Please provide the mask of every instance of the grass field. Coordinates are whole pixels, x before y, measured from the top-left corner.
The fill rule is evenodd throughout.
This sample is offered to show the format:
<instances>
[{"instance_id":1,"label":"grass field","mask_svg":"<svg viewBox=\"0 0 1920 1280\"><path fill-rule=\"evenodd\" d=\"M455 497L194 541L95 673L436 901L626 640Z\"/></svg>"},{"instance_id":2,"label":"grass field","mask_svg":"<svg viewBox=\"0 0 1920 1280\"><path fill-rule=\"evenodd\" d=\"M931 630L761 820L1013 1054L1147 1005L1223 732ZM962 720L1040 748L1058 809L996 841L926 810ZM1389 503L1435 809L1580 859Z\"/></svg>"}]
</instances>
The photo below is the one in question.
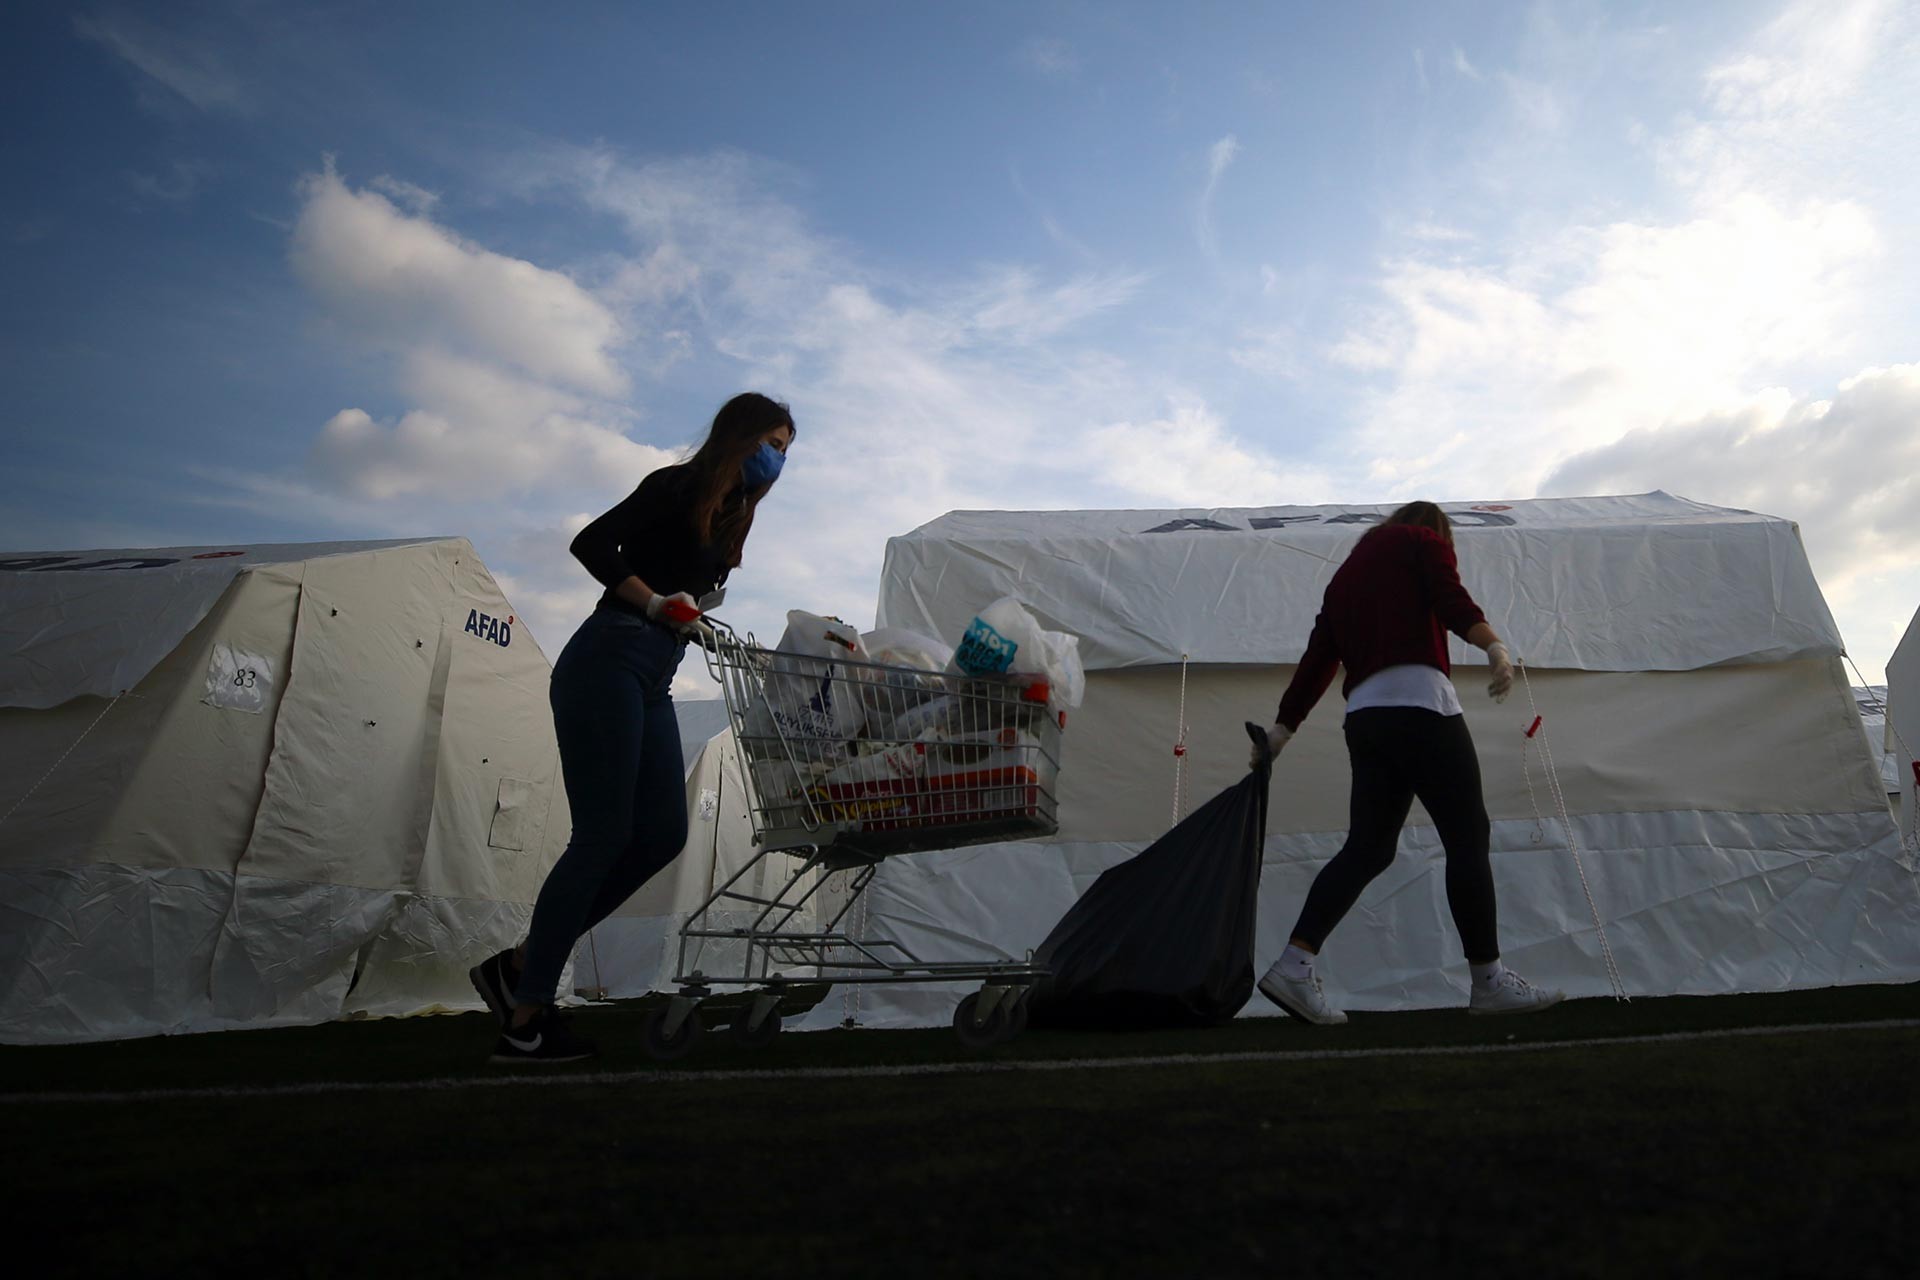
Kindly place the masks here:
<instances>
[{"instance_id":1,"label":"grass field","mask_svg":"<svg viewBox=\"0 0 1920 1280\"><path fill-rule=\"evenodd\" d=\"M965 1054L947 1031L786 1033L757 1053L714 1036L688 1061L659 1067L644 1058L634 1009L591 1008L578 1023L604 1050L599 1062L530 1076L484 1067L491 1023L478 1015L0 1052L0 1114L12 1221L58 1238L34 1272L319 1275L626 1274L934 1276L1183 1275L1914 1275L1920 1235L1908 1213L1920 1184L1913 1082L1920 1055L1920 986L1879 987L1705 999L1582 1001L1527 1019L1470 1019L1456 1011L1364 1016L1337 1030L1252 1018L1215 1031L1115 1036L1033 1032L984 1054Z\"/></svg>"}]
</instances>

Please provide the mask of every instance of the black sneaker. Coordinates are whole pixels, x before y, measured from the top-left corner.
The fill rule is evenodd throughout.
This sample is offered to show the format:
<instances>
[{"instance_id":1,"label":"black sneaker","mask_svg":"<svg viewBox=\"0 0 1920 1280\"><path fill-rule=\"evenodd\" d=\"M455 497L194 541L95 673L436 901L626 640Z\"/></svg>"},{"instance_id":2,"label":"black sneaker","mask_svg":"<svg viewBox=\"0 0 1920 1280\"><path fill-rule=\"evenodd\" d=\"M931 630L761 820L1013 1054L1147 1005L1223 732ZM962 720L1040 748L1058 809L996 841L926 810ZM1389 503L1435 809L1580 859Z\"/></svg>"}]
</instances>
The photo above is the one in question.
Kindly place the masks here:
<instances>
[{"instance_id":1,"label":"black sneaker","mask_svg":"<svg viewBox=\"0 0 1920 1280\"><path fill-rule=\"evenodd\" d=\"M501 1026L505 1028L517 1004L512 993L518 975L512 964L513 950L509 948L486 959L469 970L469 978L474 988L492 1011Z\"/></svg>"},{"instance_id":2,"label":"black sneaker","mask_svg":"<svg viewBox=\"0 0 1920 1280\"><path fill-rule=\"evenodd\" d=\"M555 1064L579 1061L596 1056L597 1050L593 1044L574 1035L558 1011L548 1005L522 1028L502 1028L490 1061L495 1064Z\"/></svg>"}]
</instances>

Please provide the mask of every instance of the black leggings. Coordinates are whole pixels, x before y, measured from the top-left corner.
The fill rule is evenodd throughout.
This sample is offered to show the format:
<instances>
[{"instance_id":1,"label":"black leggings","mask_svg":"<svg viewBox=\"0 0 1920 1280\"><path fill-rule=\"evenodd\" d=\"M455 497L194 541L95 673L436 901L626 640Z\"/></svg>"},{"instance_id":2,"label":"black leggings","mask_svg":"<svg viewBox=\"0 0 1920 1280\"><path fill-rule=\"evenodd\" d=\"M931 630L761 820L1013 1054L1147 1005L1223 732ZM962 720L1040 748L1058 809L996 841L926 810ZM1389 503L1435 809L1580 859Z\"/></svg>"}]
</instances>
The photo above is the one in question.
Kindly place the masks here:
<instances>
[{"instance_id":1,"label":"black leggings","mask_svg":"<svg viewBox=\"0 0 1920 1280\"><path fill-rule=\"evenodd\" d=\"M1489 860L1490 831L1476 752L1463 715L1446 716L1418 708L1380 707L1349 713L1344 728L1352 769L1349 834L1344 847L1316 877L1292 935L1316 952L1358 899L1365 886L1388 867L1394 858L1399 834L1416 795L1433 819L1446 853L1445 887L1452 916L1470 964L1498 960L1496 905Z\"/></svg>"}]
</instances>

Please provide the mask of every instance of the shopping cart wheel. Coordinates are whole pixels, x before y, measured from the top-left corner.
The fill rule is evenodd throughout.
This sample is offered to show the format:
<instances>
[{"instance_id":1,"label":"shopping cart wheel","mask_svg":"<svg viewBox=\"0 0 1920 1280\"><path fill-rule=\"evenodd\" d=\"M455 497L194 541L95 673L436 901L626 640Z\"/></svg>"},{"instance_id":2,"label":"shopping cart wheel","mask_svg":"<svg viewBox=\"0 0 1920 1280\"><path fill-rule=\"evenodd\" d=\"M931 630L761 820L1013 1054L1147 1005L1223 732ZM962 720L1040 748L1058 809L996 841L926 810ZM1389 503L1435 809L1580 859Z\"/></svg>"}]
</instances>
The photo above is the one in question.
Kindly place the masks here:
<instances>
[{"instance_id":1,"label":"shopping cart wheel","mask_svg":"<svg viewBox=\"0 0 1920 1280\"><path fill-rule=\"evenodd\" d=\"M648 1013L642 1024L642 1035L644 1047L650 1056L658 1060L668 1061L684 1057L695 1047L702 1035L703 1027L698 1009L691 1010L671 1033L666 1030L667 1020L671 1011L671 1005L663 1005Z\"/></svg>"},{"instance_id":2,"label":"shopping cart wheel","mask_svg":"<svg viewBox=\"0 0 1920 1280\"><path fill-rule=\"evenodd\" d=\"M768 1012L757 1027L750 1026L750 1010L742 1010L729 1027L730 1038L737 1044L748 1049L763 1048L771 1043L782 1029L782 1018L777 1010Z\"/></svg>"},{"instance_id":3,"label":"shopping cart wheel","mask_svg":"<svg viewBox=\"0 0 1920 1280\"><path fill-rule=\"evenodd\" d=\"M1007 1004L1004 1000L994 1005L992 1012L982 1019L977 1016L981 993L975 992L963 998L956 1007L953 1017L954 1029L963 1046L969 1049L985 1049L1005 1038L1007 1025Z\"/></svg>"},{"instance_id":4,"label":"shopping cart wheel","mask_svg":"<svg viewBox=\"0 0 1920 1280\"><path fill-rule=\"evenodd\" d=\"M1029 1005L1032 989L1028 987L1021 990L1018 994L1002 1002L1008 1009L1006 1027L1002 1035L1002 1040L1009 1040L1019 1035L1026 1029L1029 1019Z\"/></svg>"}]
</instances>

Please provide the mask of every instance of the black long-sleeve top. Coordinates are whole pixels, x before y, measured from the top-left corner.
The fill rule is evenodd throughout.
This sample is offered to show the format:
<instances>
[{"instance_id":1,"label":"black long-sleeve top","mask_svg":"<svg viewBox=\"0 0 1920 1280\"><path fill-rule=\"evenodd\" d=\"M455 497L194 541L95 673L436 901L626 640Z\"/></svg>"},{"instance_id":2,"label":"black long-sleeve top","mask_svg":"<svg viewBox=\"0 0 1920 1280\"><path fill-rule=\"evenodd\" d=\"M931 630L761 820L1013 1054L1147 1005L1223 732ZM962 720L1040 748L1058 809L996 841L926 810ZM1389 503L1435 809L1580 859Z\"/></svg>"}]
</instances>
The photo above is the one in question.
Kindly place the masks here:
<instances>
[{"instance_id":1,"label":"black long-sleeve top","mask_svg":"<svg viewBox=\"0 0 1920 1280\"><path fill-rule=\"evenodd\" d=\"M584 527L573 539L569 550L606 589L599 604L644 617L644 611L615 595L613 588L632 575L663 596L683 591L697 600L725 582L730 568L725 548L703 541L694 525L694 477L686 463L661 468L648 475L631 495Z\"/></svg>"}]
</instances>

